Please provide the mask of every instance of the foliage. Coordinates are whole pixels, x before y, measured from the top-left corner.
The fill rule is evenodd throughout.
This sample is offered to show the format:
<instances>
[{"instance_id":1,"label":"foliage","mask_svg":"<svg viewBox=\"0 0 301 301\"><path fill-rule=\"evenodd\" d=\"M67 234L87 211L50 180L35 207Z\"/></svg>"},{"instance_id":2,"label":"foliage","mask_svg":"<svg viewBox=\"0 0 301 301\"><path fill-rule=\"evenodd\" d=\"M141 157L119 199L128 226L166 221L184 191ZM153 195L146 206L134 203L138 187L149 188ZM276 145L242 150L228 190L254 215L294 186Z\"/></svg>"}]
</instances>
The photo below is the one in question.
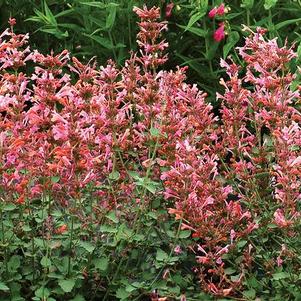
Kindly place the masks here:
<instances>
[{"instance_id":1,"label":"foliage","mask_svg":"<svg viewBox=\"0 0 301 301\"><path fill-rule=\"evenodd\" d=\"M168 68L173 68L178 65L191 67L187 74L190 83L197 83L208 95L211 102L215 105L215 92L221 90L218 80L222 71L219 66L219 57L225 58L229 55L236 56L234 49L237 45L242 45L244 34L241 30L241 24L245 24L254 30L258 26L267 28L269 32L269 38L277 37L281 46L286 40L300 44L300 32L299 34L301 5L300 1L292 0L228 0L224 1L192 0L148 0L149 7L155 5L161 8L161 17L169 21L169 31L165 34L169 44L170 58L168 62ZM136 44L135 40L137 19L132 16L133 5L142 6L146 1L138 0L118 0L84 1L80 0L68 1L45 0L41 1L25 0L2 0L0 14L4 23L12 14L18 19L17 32L31 32L31 44L43 53L48 53L49 49L53 49L56 54L66 48L75 56L86 61L95 56L100 64L105 64L108 59L113 59L118 65L122 65L129 56L129 50L135 50ZM224 23L225 38L218 42L214 41L213 37L221 22ZM224 14L219 14L213 19L208 16L209 11L223 3L225 4Z\"/></svg>"},{"instance_id":2,"label":"foliage","mask_svg":"<svg viewBox=\"0 0 301 301\"><path fill-rule=\"evenodd\" d=\"M58 54L42 54L27 47L28 36L14 33L15 19L9 19L10 27L0 35L0 157L0 174L0 240L0 293L2 299L19 300L209 300L207 293L217 298L285 300L300 298L300 165L300 99L296 68L297 54L286 45L280 47L275 39L265 39L265 29L242 28L249 34L238 51L237 60L221 60L221 67L226 69L229 80L219 79L224 91L216 95L221 104L216 115L213 105L206 101L206 93L185 82L186 67L170 71L165 70L167 42L161 36L167 28L166 21L159 22L160 9L134 8L140 20L137 41L140 52L131 52L131 56L120 69L112 60L99 69L94 61L84 64L64 50ZM224 17L226 10L218 6L214 18Z\"/></svg>"}]
</instances>

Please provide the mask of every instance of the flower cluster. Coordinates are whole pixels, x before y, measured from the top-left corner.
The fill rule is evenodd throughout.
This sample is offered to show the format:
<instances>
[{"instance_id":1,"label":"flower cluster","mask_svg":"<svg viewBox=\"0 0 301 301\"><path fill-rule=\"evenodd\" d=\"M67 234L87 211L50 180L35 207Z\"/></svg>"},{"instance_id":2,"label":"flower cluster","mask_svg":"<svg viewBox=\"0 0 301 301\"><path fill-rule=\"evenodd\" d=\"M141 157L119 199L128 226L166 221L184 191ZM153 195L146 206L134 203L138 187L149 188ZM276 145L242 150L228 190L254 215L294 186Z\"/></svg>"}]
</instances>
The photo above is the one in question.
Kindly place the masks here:
<instances>
[{"instance_id":1,"label":"flower cluster","mask_svg":"<svg viewBox=\"0 0 301 301\"><path fill-rule=\"evenodd\" d=\"M213 19L216 17L221 17L225 15L228 11L228 8L224 6L226 5L223 3L217 7L212 8L208 14L209 18ZM225 22L220 22L218 26L219 26L218 29L216 29L213 36L215 41L218 42L222 41L225 37Z\"/></svg>"}]
</instances>

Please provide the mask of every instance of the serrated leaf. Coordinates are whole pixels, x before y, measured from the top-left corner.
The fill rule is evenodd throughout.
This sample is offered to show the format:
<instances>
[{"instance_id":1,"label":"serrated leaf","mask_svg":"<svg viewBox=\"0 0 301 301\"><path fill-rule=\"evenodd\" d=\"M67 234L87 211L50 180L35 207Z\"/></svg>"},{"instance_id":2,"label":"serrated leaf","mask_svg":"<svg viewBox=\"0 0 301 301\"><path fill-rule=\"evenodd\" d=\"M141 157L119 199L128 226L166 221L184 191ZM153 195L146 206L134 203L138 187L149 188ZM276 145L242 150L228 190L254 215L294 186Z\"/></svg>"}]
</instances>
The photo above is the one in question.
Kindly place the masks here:
<instances>
[{"instance_id":1,"label":"serrated leaf","mask_svg":"<svg viewBox=\"0 0 301 301\"><path fill-rule=\"evenodd\" d=\"M125 288L119 288L116 292L116 297L119 299L124 300L128 300L128 298L131 294L131 293L126 291Z\"/></svg>"},{"instance_id":2,"label":"serrated leaf","mask_svg":"<svg viewBox=\"0 0 301 301\"><path fill-rule=\"evenodd\" d=\"M279 280L284 279L289 277L289 274L285 272L279 272L274 274L273 275L273 279L275 280Z\"/></svg>"},{"instance_id":3,"label":"serrated leaf","mask_svg":"<svg viewBox=\"0 0 301 301\"><path fill-rule=\"evenodd\" d=\"M108 258L104 257L101 258L93 260L94 265L96 269L103 271L104 271L108 268L109 260Z\"/></svg>"},{"instance_id":4,"label":"serrated leaf","mask_svg":"<svg viewBox=\"0 0 301 301\"><path fill-rule=\"evenodd\" d=\"M243 291L243 294L244 296L253 300L256 296L256 292L253 288L248 290Z\"/></svg>"},{"instance_id":5,"label":"serrated leaf","mask_svg":"<svg viewBox=\"0 0 301 301\"><path fill-rule=\"evenodd\" d=\"M161 249L158 249L156 255L156 260L159 261L166 261L168 258L169 257L167 253Z\"/></svg>"},{"instance_id":6,"label":"serrated leaf","mask_svg":"<svg viewBox=\"0 0 301 301\"><path fill-rule=\"evenodd\" d=\"M92 253L94 251L95 247L94 245L89 242L84 241L80 241L79 244L81 247L85 249L88 253Z\"/></svg>"},{"instance_id":7,"label":"serrated leaf","mask_svg":"<svg viewBox=\"0 0 301 301\"><path fill-rule=\"evenodd\" d=\"M13 256L12 256L8 262L8 270L12 272L16 271L20 266L21 264L20 256L15 255Z\"/></svg>"},{"instance_id":8,"label":"serrated leaf","mask_svg":"<svg viewBox=\"0 0 301 301\"><path fill-rule=\"evenodd\" d=\"M62 279L58 281L59 286L60 286L65 293L68 293L72 291L74 287L75 283L75 280L73 279Z\"/></svg>"},{"instance_id":9,"label":"serrated leaf","mask_svg":"<svg viewBox=\"0 0 301 301\"><path fill-rule=\"evenodd\" d=\"M40 262L43 267L50 267L51 265L51 261L48 257L44 256L43 256Z\"/></svg>"}]
</instances>

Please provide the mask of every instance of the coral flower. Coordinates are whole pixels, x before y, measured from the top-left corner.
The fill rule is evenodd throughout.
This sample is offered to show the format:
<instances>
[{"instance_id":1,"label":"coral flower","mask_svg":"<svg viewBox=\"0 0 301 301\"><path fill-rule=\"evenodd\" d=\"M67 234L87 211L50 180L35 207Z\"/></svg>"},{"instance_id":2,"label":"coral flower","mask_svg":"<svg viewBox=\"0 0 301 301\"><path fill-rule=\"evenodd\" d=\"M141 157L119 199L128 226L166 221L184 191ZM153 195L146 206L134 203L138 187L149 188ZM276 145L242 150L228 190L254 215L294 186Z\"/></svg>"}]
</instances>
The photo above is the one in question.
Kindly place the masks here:
<instances>
[{"instance_id":1,"label":"coral flower","mask_svg":"<svg viewBox=\"0 0 301 301\"><path fill-rule=\"evenodd\" d=\"M62 234L66 232L68 229L67 225L65 224L63 224L63 225L57 228L55 232L58 234Z\"/></svg>"},{"instance_id":2,"label":"coral flower","mask_svg":"<svg viewBox=\"0 0 301 301\"><path fill-rule=\"evenodd\" d=\"M225 38L225 32L224 27L225 27L224 23L220 23L219 26L219 27L214 33L214 40L217 42L219 42Z\"/></svg>"}]
</instances>

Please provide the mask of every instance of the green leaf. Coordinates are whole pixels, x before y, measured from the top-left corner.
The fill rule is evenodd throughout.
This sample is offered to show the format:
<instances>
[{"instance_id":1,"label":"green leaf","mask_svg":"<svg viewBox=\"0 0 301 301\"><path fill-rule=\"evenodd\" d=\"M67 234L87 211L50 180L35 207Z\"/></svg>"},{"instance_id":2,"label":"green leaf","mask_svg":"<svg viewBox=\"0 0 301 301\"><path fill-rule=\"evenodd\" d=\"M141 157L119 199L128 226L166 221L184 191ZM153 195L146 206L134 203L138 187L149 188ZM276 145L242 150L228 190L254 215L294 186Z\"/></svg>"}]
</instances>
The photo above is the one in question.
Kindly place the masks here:
<instances>
[{"instance_id":1,"label":"green leaf","mask_svg":"<svg viewBox=\"0 0 301 301\"><path fill-rule=\"evenodd\" d=\"M69 301L85 301L85 298L81 295L77 295L72 299Z\"/></svg>"},{"instance_id":2,"label":"green leaf","mask_svg":"<svg viewBox=\"0 0 301 301\"><path fill-rule=\"evenodd\" d=\"M278 30L288 25L296 23L300 21L301 21L301 18L296 18L298 19L293 19L284 21L279 23L275 25L275 29Z\"/></svg>"},{"instance_id":3,"label":"green leaf","mask_svg":"<svg viewBox=\"0 0 301 301\"><path fill-rule=\"evenodd\" d=\"M42 287L38 288L35 292L35 296L42 299L43 300L44 300L50 296L50 292L49 289L48 289L44 287Z\"/></svg>"},{"instance_id":4,"label":"green leaf","mask_svg":"<svg viewBox=\"0 0 301 301\"><path fill-rule=\"evenodd\" d=\"M117 233L118 231L118 230L115 225L114 227L113 227L109 225L102 225L99 227L99 231L101 232L110 233Z\"/></svg>"},{"instance_id":5,"label":"green leaf","mask_svg":"<svg viewBox=\"0 0 301 301\"><path fill-rule=\"evenodd\" d=\"M111 29L113 26L115 22L116 17L116 13L118 4L114 3L109 3L107 9L106 27L107 29Z\"/></svg>"},{"instance_id":6,"label":"green leaf","mask_svg":"<svg viewBox=\"0 0 301 301\"><path fill-rule=\"evenodd\" d=\"M187 238L191 236L191 231L189 230L183 230L185 231L181 231L179 234L179 238L183 238L181 239L186 238Z\"/></svg>"},{"instance_id":7,"label":"green leaf","mask_svg":"<svg viewBox=\"0 0 301 301\"><path fill-rule=\"evenodd\" d=\"M243 291L243 295L246 297L252 299L250 300L254 300L256 296L256 292L252 287L251 289Z\"/></svg>"},{"instance_id":8,"label":"green leaf","mask_svg":"<svg viewBox=\"0 0 301 301\"><path fill-rule=\"evenodd\" d=\"M247 9L252 9L252 8L254 4L254 0L242 0L241 7L243 7Z\"/></svg>"},{"instance_id":9,"label":"green leaf","mask_svg":"<svg viewBox=\"0 0 301 301\"><path fill-rule=\"evenodd\" d=\"M60 180L60 176L52 176L51 178L51 182L54 183L58 183Z\"/></svg>"},{"instance_id":10,"label":"green leaf","mask_svg":"<svg viewBox=\"0 0 301 301\"><path fill-rule=\"evenodd\" d=\"M195 27L191 27L188 29L186 29L186 26L181 25L177 25L177 26L198 36L202 37L206 37L208 34L208 30L206 30L199 28Z\"/></svg>"},{"instance_id":11,"label":"green leaf","mask_svg":"<svg viewBox=\"0 0 301 301\"><path fill-rule=\"evenodd\" d=\"M119 288L116 292L116 297L119 299L124 300L128 300L128 297L132 294L129 292L127 292L125 288Z\"/></svg>"},{"instance_id":12,"label":"green leaf","mask_svg":"<svg viewBox=\"0 0 301 301\"><path fill-rule=\"evenodd\" d=\"M204 12L206 13L208 9L208 0L202 0L200 1L199 2L199 11Z\"/></svg>"},{"instance_id":13,"label":"green leaf","mask_svg":"<svg viewBox=\"0 0 301 301\"><path fill-rule=\"evenodd\" d=\"M50 24L55 25L53 26L57 26L57 22L54 16L48 6L46 1L44 1L44 5L45 15Z\"/></svg>"},{"instance_id":14,"label":"green leaf","mask_svg":"<svg viewBox=\"0 0 301 301\"><path fill-rule=\"evenodd\" d=\"M15 272L20 267L21 263L20 256L14 255L13 255L8 262L8 270L11 272Z\"/></svg>"},{"instance_id":15,"label":"green leaf","mask_svg":"<svg viewBox=\"0 0 301 301\"><path fill-rule=\"evenodd\" d=\"M134 183L138 186L141 186L145 188L147 190L153 194L157 193L156 192L158 183L157 183L146 178L145 179L144 177L142 182L140 178L140 181Z\"/></svg>"},{"instance_id":16,"label":"green leaf","mask_svg":"<svg viewBox=\"0 0 301 301\"><path fill-rule=\"evenodd\" d=\"M227 39L227 43L224 45L223 50L223 57L226 58L228 54L231 50L237 43L238 42L240 37L238 32L234 31L232 31L228 37Z\"/></svg>"},{"instance_id":17,"label":"green leaf","mask_svg":"<svg viewBox=\"0 0 301 301\"><path fill-rule=\"evenodd\" d=\"M60 286L65 293L68 293L72 291L75 284L75 280L73 279L65 279L67 280L62 279L58 281L59 286Z\"/></svg>"},{"instance_id":18,"label":"green leaf","mask_svg":"<svg viewBox=\"0 0 301 301\"><path fill-rule=\"evenodd\" d=\"M226 275L231 275L235 273L236 271L236 270L230 267L228 268L226 268L224 272L225 272Z\"/></svg>"},{"instance_id":19,"label":"green leaf","mask_svg":"<svg viewBox=\"0 0 301 301\"><path fill-rule=\"evenodd\" d=\"M156 260L159 261L166 261L168 258L169 257L167 253L161 249L158 249L156 255Z\"/></svg>"},{"instance_id":20,"label":"green leaf","mask_svg":"<svg viewBox=\"0 0 301 301\"><path fill-rule=\"evenodd\" d=\"M274 274L273 275L273 279L275 280L279 280L284 279L289 277L289 274L285 272L279 272Z\"/></svg>"},{"instance_id":21,"label":"green leaf","mask_svg":"<svg viewBox=\"0 0 301 301\"><path fill-rule=\"evenodd\" d=\"M8 287L2 282L0 282L0 291L9 291L9 287Z\"/></svg>"},{"instance_id":22,"label":"green leaf","mask_svg":"<svg viewBox=\"0 0 301 301\"><path fill-rule=\"evenodd\" d=\"M120 177L120 173L118 171L114 171L109 174L109 179L112 180L118 180Z\"/></svg>"},{"instance_id":23,"label":"green leaf","mask_svg":"<svg viewBox=\"0 0 301 301\"><path fill-rule=\"evenodd\" d=\"M241 250L247 243L247 241L246 240L242 240L237 243L237 248Z\"/></svg>"},{"instance_id":24,"label":"green leaf","mask_svg":"<svg viewBox=\"0 0 301 301\"><path fill-rule=\"evenodd\" d=\"M7 204L3 207L3 211L12 211L16 209L16 205L12 204L13 203L9 203Z\"/></svg>"},{"instance_id":25,"label":"green leaf","mask_svg":"<svg viewBox=\"0 0 301 301\"><path fill-rule=\"evenodd\" d=\"M40 262L43 267L50 267L51 265L51 261L48 257L44 256L43 256Z\"/></svg>"},{"instance_id":26,"label":"green leaf","mask_svg":"<svg viewBox=\"0 0 301 301\"><path fill-rule=\"evenodd\" d=\"M95 268L101 271L103 271L107 270L109 262L109 259L105 257L101 257L101 258L93 260L93 261Z\"/></svg>"},{"instance_id":27,"label":"green leaf","mask_svg":"<svg viewBox=\"0 0 301 301\"><path fill-rule=\"evenodd\" d=\"M103 9L107 7L107 5L101 2L96 2L97 1L93 2L80 2L80 4L90 6L99 8Z\"/></svg>"},{"instance_id":28,"label":"green leaf","mask_svg":"<svg viewBox=\"0 0 301 301\"><path fill-rule=\"evenodd\" d=\"M160 130L156 128L152 128L154 127L150 128L150 132L151 136L155 137L159 137L160 135Z\"/></svg>"},{"instance_id":29,"label":"green leaf","mask_svg":"<svg viewBox=\"0 0 301 301\"><path fill-rule=\"evenodd\" d=\"M93 245L89 242L84 241L80 241L79 244L81 247L85 249L88 253L92 253L94 251L95 247L94 245Z\"/></svg>"},{"instance_id":30,"label":"green leaf","mask_svg":"<svg viewBox=\"0 0 301 301\"><path fill-rule=\"evenodd\" d=\"M128 173L133 179L138 180L140 179L140 177L139 173L138 173L135 171L128 170Z\"/></svg>"},{"instance_id":31,"label":"green leaf","mask_svg":"<svg viewBox=\"0 0 301 301\"><path fill-rule=\"evenodd\" d=\"M264 4L264 8L267 10L271 9L272 8L277 4L278 0L265 0Z\"/></svg>"},{"instance_id":32,"label":"green leaf","mask_svg":"<svg viewBox=\"0 0 301 301\"><path fill-rule=\"evenodd\" d=\"M115 212L112 211L110 212L105 216L113 222L113 223L117 224L119 221L119 220L116 215Z\"/></svg>"},{"instance_id":33,"label":"green leaf","mask_svg":"<svg viewBox=\"0 0 301 301\"><path fill-rule=\"evenodd\" d=\"M206 13L205 11L201 12L198 12L194 14L191 16L189 21L185 29L185 31L189 30L193 25L203 17Z\"/></svg>"}]
</instances>

